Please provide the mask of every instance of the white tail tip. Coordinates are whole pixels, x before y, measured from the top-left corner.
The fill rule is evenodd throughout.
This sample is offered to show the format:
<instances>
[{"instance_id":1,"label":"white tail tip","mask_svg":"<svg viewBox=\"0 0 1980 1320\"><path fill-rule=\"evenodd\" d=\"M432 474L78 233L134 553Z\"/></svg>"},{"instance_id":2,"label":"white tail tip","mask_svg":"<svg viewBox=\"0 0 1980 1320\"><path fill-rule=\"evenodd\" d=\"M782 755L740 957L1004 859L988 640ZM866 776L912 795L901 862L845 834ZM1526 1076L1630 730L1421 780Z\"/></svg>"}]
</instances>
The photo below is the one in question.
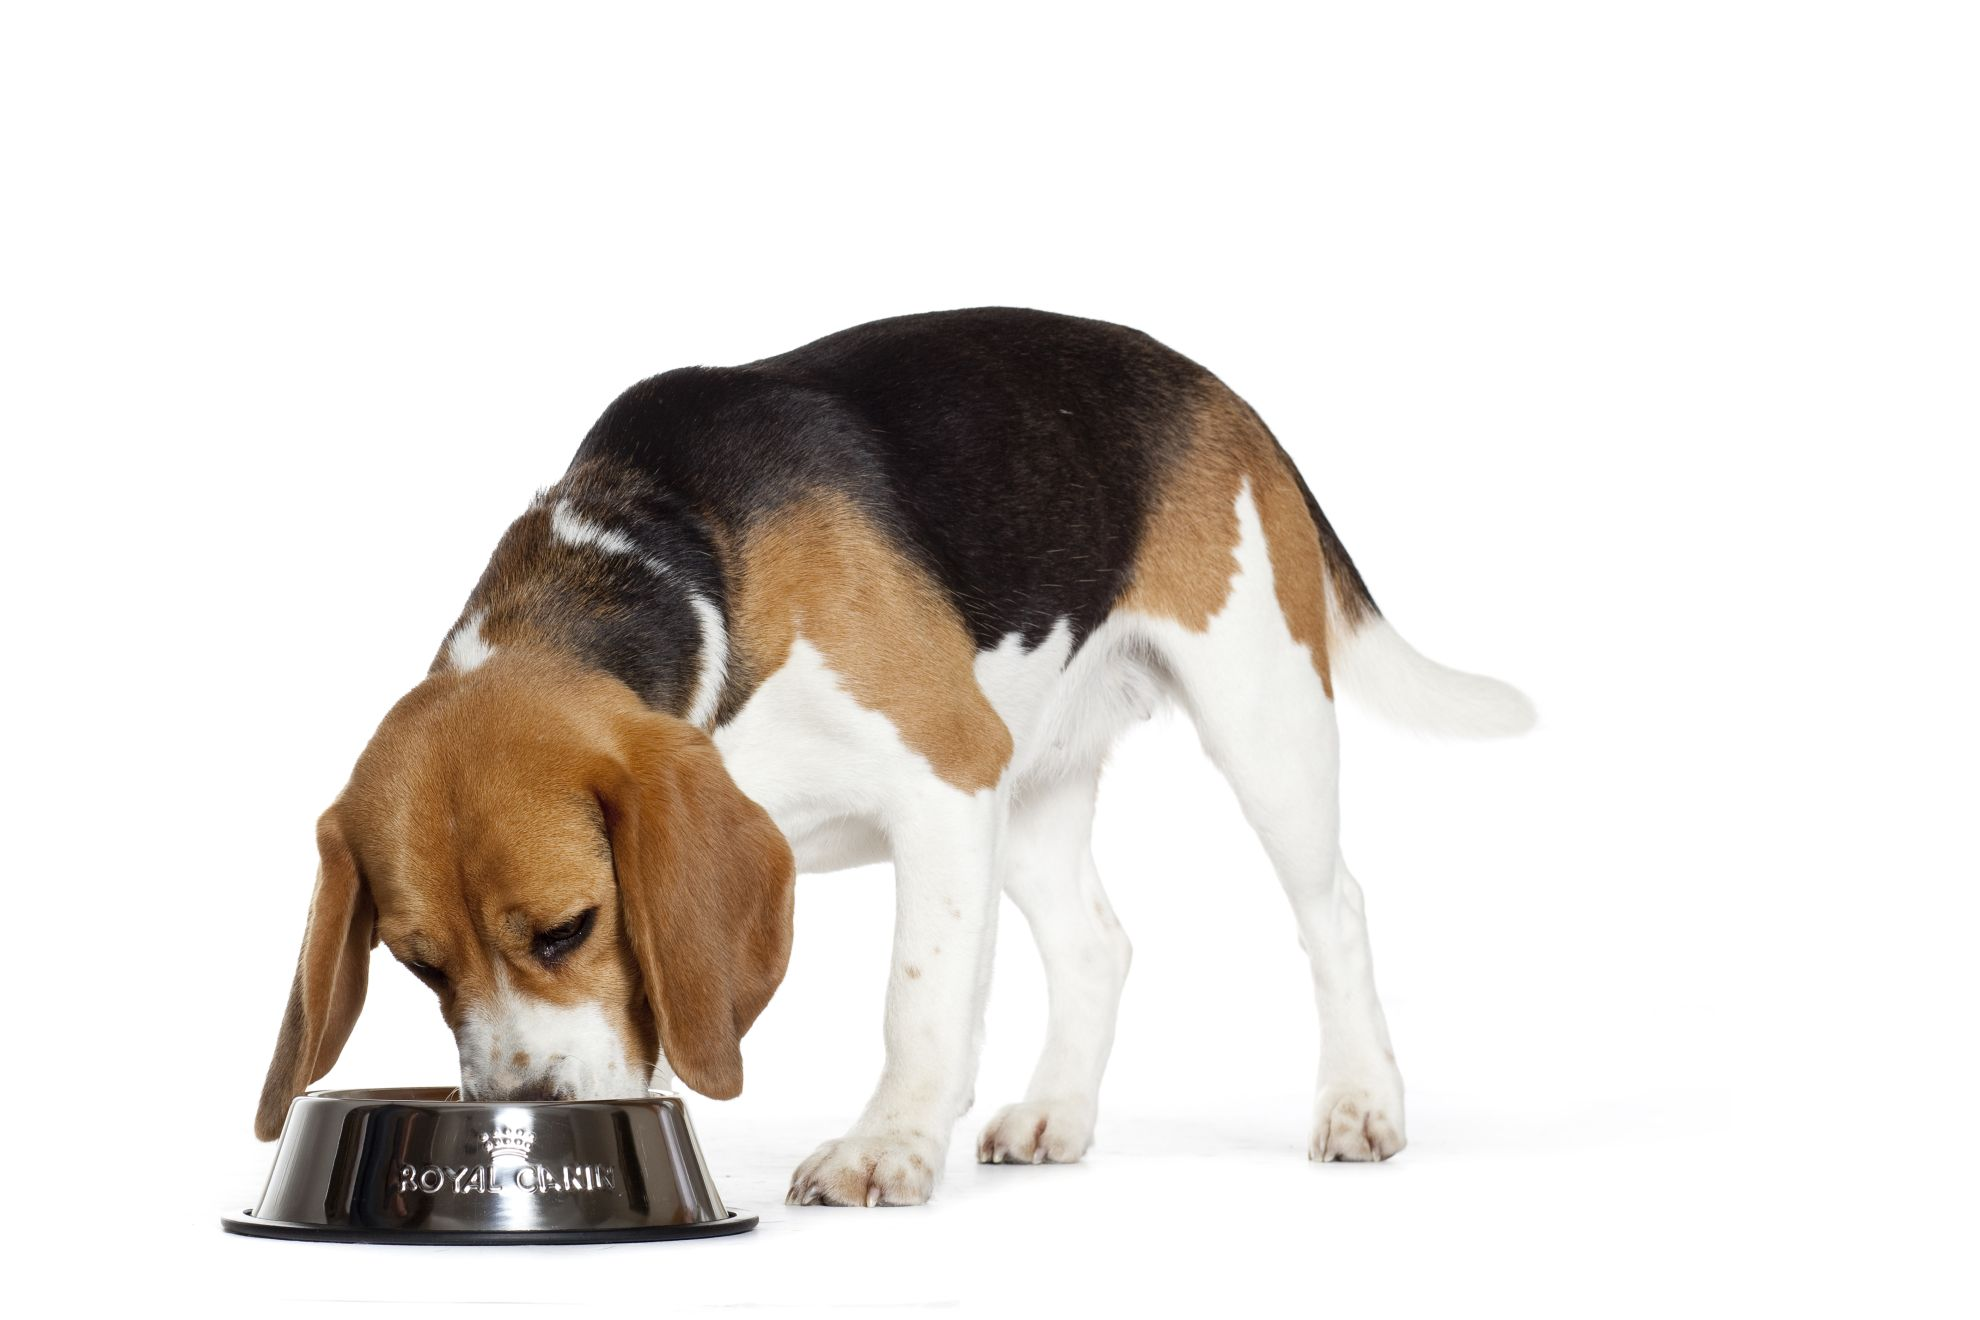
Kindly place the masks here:
<instances>
[{"instance_id":1,"label":"white tail tip","mask_svg":"<svg viewBox=\"0 0 1980 1320\"><path fill-rule=\"evenodd\" d=\"M1385 620L1376 615L1351 632L1334 634L1340 640L1328 657L1335 689L1391 722L1414 731L1453 737L1489 738L1519 735L1533 728L1537 717L1533 704L1522 692L1501 680L1448 668L1418 653Z\"/></svg>"}]
</instances>

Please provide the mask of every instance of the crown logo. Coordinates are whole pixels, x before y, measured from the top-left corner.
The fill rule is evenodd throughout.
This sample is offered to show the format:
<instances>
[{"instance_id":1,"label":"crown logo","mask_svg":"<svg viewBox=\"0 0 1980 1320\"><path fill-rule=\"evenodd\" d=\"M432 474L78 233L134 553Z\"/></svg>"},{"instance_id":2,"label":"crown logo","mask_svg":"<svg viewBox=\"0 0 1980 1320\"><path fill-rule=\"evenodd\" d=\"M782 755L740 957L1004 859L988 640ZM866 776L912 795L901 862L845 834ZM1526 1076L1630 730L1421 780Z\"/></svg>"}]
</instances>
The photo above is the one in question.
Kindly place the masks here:
<instances>
[{"instance_id":1,"label":"crown logo","mask_svg":"<svg viewBox=\"0 0 1980 1320\"><path fill-rule=\"evenodd\" d=\"M492 1130L481 1134L481 1142L492 1157L512 1156L527 1159L535 1138L530 1128L498 1125Z\"/></svg>"}]
</instances>

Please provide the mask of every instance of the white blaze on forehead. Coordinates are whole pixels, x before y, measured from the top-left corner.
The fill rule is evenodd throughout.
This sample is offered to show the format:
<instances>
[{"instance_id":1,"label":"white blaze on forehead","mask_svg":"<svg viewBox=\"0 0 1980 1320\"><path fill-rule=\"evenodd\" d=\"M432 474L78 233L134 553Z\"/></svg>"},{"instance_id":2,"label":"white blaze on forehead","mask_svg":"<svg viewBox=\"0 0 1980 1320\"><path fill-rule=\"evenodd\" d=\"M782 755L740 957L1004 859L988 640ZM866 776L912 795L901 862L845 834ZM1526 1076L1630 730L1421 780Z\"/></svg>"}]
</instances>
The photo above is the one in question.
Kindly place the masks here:
<instances>
[{"instance_id":1,"label":"white blaze on forehead","mask_svg":"<svg viewBox=\"0 0 1980 1320\"><path fill-rule=\"evenodd\" d=\"M481 630L486 618L486 611L478 611L460 625L450 637L446 648L449 664L456 670L463 673L471 671L487 661L494 654L494 647L483 637Z\"/></svg>"},{"instance_id":2,"label":"white blaze on forehead","mask_svg":"<svg viewBox=\"0 0 1980 1320\"><path fill-rule=\"evenodd\" d=\"M575 1099L623 1098L644 1094L651 1072L627 1056L625 1042L597 1003L553 1004L517 990L498 966L495 992L487 1001L467 1009L457 1034L464 1097L498 1097L532 1083L546 1082L558 1096Z\"/></svg>"},{"instance_id":3,"label":"white blaze on forehead","mask_svg":"<svg viewBox=\"0 0 1980 1320\"><path fill-rule=\"evenodd\" d=\"M726 632L720 611L700 593L681 583L701 630L701 653L699 671L686 718L689 723L705 728L713 722L726 681L728 653ZM603 526L579 514L568 500L559 500L552 509L551 524L553 536L569 545L594 547L604 553L628 555L658 577L679 581L670 566L656 557L639 553L636 543L624 533Z\"/></svg>"}]
</instances>

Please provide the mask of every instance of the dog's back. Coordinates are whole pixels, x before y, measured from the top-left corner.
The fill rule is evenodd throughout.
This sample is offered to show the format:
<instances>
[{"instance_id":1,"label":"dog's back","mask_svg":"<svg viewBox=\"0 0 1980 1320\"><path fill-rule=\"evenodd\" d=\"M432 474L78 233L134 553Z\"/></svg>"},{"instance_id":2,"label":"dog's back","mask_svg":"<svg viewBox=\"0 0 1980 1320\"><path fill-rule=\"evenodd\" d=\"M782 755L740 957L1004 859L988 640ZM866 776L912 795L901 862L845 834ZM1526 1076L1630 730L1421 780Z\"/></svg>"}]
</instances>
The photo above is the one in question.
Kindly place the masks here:
<instances>
[{"instance_id":1,"label":"dog's back","mask_svg":"<svg viewBox=\"0 0 1980 1320\"><path fill-rule=\"evenodd\" d=\"M960 627L973 654L994 650L1012 636L1029 650L1063 627L1075 651L1114 611L1125 607L1201 627L1223 598L1241 488L1254 500L1265 528L1286 621L1332 692L1333 651L1365 630L1384 664L1346 662L1390 715L1433 727L1518 724L1518 704L1416 665L1381 621L1368 588L1304 482L1259 417L1208 371L1138 331L1108 323L1024 309L988 308L904 316L862 325L746 366L673 370L630 387L597 420L553 494L634 544L724 611L752 543L790 543L792 524L817 525L814 566L853 553L886 559L860 576L925 584L944 604L931 627ZM678 705L684 675L660 675L647 649L593 629L587 644L603 664L660 705ZM723 713L738 709L777 656L752 656L747 634L730 647ZM671 613L658 601L650 619L628 603L653 581L610 583L611 611L629 633L645 635ZM1461 716L1429 694L1396 692L1397 666L1418 686L1458 683Z\"/></svg>"}]
</instances>

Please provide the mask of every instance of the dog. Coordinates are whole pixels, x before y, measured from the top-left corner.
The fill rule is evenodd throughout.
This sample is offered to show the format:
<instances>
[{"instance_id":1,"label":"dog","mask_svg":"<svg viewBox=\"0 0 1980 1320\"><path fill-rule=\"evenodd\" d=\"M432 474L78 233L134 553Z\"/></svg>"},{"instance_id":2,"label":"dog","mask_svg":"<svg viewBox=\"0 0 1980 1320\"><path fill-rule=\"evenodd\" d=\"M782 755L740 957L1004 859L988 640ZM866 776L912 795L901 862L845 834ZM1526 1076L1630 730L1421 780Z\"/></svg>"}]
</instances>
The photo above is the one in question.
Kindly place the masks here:
<instances>
[{"instance_id":1,"label":"dog","mask_svg":"<svg viewBox=\"0 0 1980 1320\"><path fill-rule=\"evenodd\" d=\"M1089 845L1097 782L1111 743L1164 702L1186 710L1257 832L1291 901L1311 964L1323 1042L1308 1154L1315 1160L1381 1161L1405 1146L1403 1086L1372 977L1361 892L1337 847L1337 689L1414 728L1475 735L1517 734L1534 716L1516 689L1425 660L1391 628L1299 473L1260 418L1214 375L1143 334L1111 324L1027 310L981 309L883 319L743 367L674 370L636 384L605 409L561 478L512 523L421 683L389 711L316 831L321 860L298 965L255 1124L263 1140L278 1136L289 1102L332 1067L358 1016L377 943L432 988L459 1047L461 1095L476 1100L625 1097L678 1080L712 1098L740 1093L743 1037L781 981L791 944L794 874L892 860L897 899L881 1081L859 1120L800 1164L789 1187L793 1204L902 1205L927 1201L973 1087L999 895L1013 899L1038 941L1049 984L1049 1034L1026 1096L991 1119L976 1148L986 1163L1075 1162L1088 1150L1131 947L1102 889Z\"/></svg>"}]
</instances>

